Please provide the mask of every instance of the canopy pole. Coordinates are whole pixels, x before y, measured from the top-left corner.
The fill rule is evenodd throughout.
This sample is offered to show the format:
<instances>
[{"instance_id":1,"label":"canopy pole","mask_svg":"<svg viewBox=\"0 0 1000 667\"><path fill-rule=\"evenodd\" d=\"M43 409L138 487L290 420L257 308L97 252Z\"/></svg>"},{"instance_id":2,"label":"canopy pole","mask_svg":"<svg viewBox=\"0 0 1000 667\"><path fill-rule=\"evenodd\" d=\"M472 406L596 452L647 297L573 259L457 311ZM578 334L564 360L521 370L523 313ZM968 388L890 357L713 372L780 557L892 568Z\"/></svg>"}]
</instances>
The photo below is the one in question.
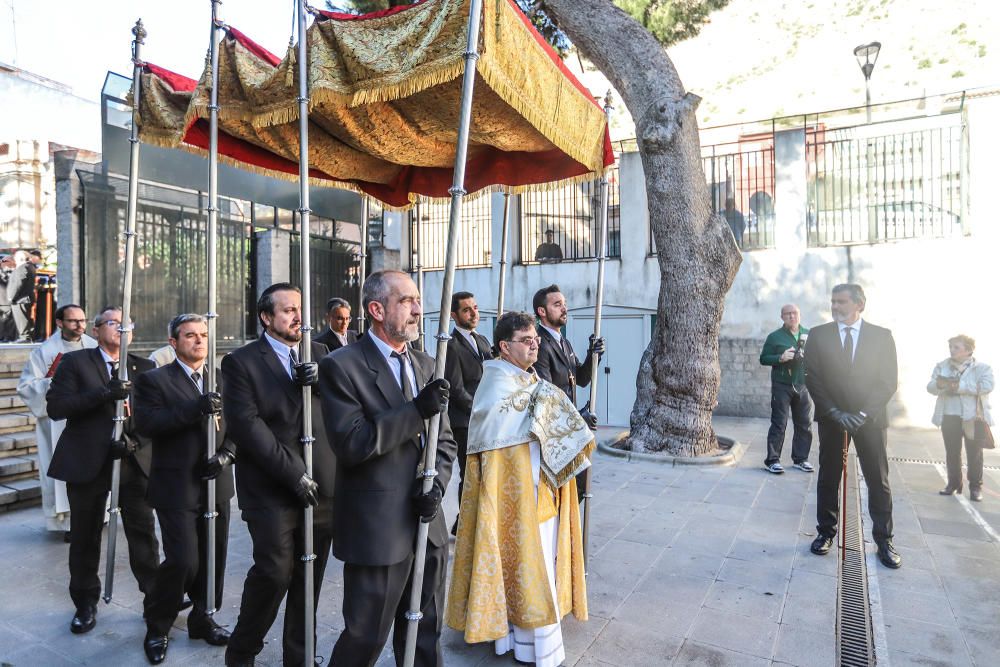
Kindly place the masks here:
<instances>
[{"instance_id":1,"label":"canopy pole","mask_svg":"<svg viewBox=\"0 0 1000 667\"><path fill-rule=\"evenodd\" d=\"M506 268L508 253L509 211L509 207L510 193L504 192L501 248L499 284L498 289L497 314L497 321L503 315L504 311L505 288L506 282Z\"/></svg>"},{"instance_id":2,"label":"canopy pole","mask_svg":"<svg viewBox=\"0 0 1000 667\"><path fill-rule=\"evenodd\" d=\"M120 339L118 377L121 381L128 381L128 367L127 360L129 336L132 329L130 309L135 251L135 237L139 159L138 117L139 113L142 68L141 51L147 33L140 18L130 32L135 36L132 45L133 79L132 84L133 105L130 138L129 176L125 238L125 251L121 321L118 328ZM109 604L113 597L118 525L121 466L121 459L115 459L112 468L111 493L107 539L104 601ZM113 441L123 438L126 415L125 400L116 401L113 434Z\"/></svg>"},{"instance_id":3,"label":"canopy pole","mask_svg":"<svg viewBox=\"0 0 1000 667\"><path fill-rule=\"evenodd\" d=\"M302 310L300 358L302 363L311 363L311 302L309 176L308 132L309 114L306 11L305 0L297 0L298 44L297 56L299 93L297 100L299 104L299 176L300 206L298 210L300 225L300 279ZM304 664L313 665L315 661L314 602L314 562L316 558L313 543L313 507L307 505L303 511L303 532L304 552L301 558L304 564ZM312 434L312 387L306 386L302 388L302 437L303 457L306 473L311 479L313 475L312 449L314 440Z\"/></svg>"},{"instance_id":4,"label":"canopy pole","mask_svg":"<svg viewBox=\"0 0 1000 667\"><path fill-rule=\"evenodd\" d=\"M362 210L360 230L359 258L358 279L358 322L357 327L359 336L363 335L365 331L365 317L363 299L363 285L366 277L367 265L367 254L368 224L370 212L370 199L366 196L362 194Z\"/></svg>"},{"instance_id":5,"label":"canopy pole","mask_svg":"<svg viewBox=\"0 0 1000 667\"><path fill-rule=\"evenodd\" d=\"M423 301L424 295L424 274L422 262L421 215L419 197L414 208L414 239L416 262L414 267L415 269L418 291ZM420 317L418 343L420 351L426 351L425 330L425 323L423 315Z\"/></svg>"},{"instance_id":6,"label":"canopy pole","mask_svg":"<svg viewBox=\"0 0 1000 667\"><path fill-rule=\"evenodd\" d=\"M206 315L208 332L206 366L203 371L204 393L214 392L217 385L215 364L217 340L217 260L219 200L218 195L218 96L219 60L218 31L224 27L219 18L219 6L222 0L211 0L212 25L210 35L210 61L211 83L209 113L208 223L207 236L207 267L208 307ZM212 478L206 481L206 505L203 517L206 521L206 613L211 616L216 612L216 517L216 480ZM206 420L207 438L206 455L210 459L216 455L218 420L217 416Z\"/></svg>"},{"instance_id":7,"label":"canopy pole","mask_svg":"<svg viewBox=\"0 0 1000 667\"><path fill-rule=\"evenodd\" d=\"M434 378L444 377L447 350L449 314L454 280L462 199L465 194L464 184L471 119L472 101L476 70L482 7L482 0L470 0L469 18L460 113L460 120L453 173L453 184L449 191L451 197L446 255L439 314ZM422 617L421 602L429 524L418 520L409 609L405 615L408 622L403 665L413 667L414 663L419 622ZM430 492L437 474L435 467L441 417L440 413L431 419L425 451L422 491Z\"/></svg>"},{"instance_id":8,"label":"canopy pole","mask_svg":"<svg viewBox=\"0 0 1000 667\"><path fill-rule=\"evenodd\" d=\"M598 271L593 335L595 340L601 337L601 328L605 278L605 265L607 253L608 229L609 187L606 170L600 178L600 203L599 207L600 223L598 254ZM584 502L582 528L584 564L586 569L589 551L589 532L592 492L592 470L588 469L584 477L584 491L582 498ZM593 414L597 413L597 402L599 354L592 352L590 361L591 375L589 405ZM609 128L613 108L610 89L605 98L604 111Z\"/></svg>"}]
</instances>

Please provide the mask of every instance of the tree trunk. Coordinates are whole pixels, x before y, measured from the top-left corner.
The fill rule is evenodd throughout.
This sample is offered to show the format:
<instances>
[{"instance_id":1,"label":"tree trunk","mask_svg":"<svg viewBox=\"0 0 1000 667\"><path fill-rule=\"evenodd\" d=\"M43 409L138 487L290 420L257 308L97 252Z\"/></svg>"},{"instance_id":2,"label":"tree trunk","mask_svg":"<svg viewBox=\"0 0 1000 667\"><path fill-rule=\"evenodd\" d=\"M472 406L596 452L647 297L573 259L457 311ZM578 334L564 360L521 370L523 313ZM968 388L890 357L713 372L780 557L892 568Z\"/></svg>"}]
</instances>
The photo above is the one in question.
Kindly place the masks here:
<instances>
[{"instance_id":1,"label":"tree trunk","mask_svg":"<svg viewBox=\"0 0 1000 667\"><path fill-rule=\"evenodd\" d=\"M578 49L604 73L620 93L636 124L636 136L644 169L650 221L658 253L660 276L657 326L643 357L637 381L638 399L631 414L630 450L688 456L706 455L718 447L711 420L717 401L720 379L718 340L725 298L743 258L723 217L713 214L702 164L695 110L701 99L685 91L674 65L655 38L609 0L546 0L545 7Z\"/></svg>"}]
</instances>

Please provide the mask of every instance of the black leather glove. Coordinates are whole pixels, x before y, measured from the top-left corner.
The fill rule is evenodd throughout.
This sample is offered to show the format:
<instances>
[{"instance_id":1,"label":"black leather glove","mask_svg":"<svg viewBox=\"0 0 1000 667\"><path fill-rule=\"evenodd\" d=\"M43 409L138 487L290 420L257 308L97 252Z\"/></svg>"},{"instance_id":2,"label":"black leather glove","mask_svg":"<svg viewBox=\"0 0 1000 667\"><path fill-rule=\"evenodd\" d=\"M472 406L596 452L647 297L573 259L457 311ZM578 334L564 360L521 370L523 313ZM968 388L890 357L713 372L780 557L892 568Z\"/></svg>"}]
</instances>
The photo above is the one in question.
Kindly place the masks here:
<instances>
[{"instance_id":1,"label":"black leather glove","mask_svg":"<svg viewBox=\"0 0 1000 667\"><path fill-rule=\"evenodd\" d=\"M436 481L432 485L431 490L425 493L422 491L423 485L423 479L418 479L414 489L413 500L414 511L423 523L429 523L435 518L440 508L443 495L440 486Z\"/></svg>"},{"instance_id":2,"label":"black leather glove","mask_svg":"<svg viewBox=\"0 0 1000 667\"><path fill-rule=\"evenodd\" d=\"M225 467L233 463L236 457L233 453L226 450L220 450L213 456L208 458L202 463L200 472L201 480L206 481L217 478L221 473Z\"/></svg>"},{"instance_id":3,"label":"black leather glove","mask_svg":"<svg viewBox=\"0 0 1000 667\"><path fill-rule=\"evenodd\" d=\"M589 337L589 341L588 356L596 352L600 358L604 353L606 349L606 343L604 337L596 338L593 333Z\"/></svg>"},{"instance_id":4,"label":"black leather glove","mask_svg":"<svg viewBox=\"0 0 1000 667\"><path fill-rule=\"evenodd\" d=\"M303 507L313 507L317 506L319 501L318 492L318 484L310 477L304 473L296 485L295 492Z\"/></svg>"},{"instance_id":5,"label":"black leather glove","mask_svg":"<svg viewBox=\"0 0 1000 667\"><path fill-rule=\"evenodd\" d=\"M136 449L135 441L124 437L119 439L111 441L110 454L113 459L121 459L134 453Z\"/></svg>"},{"instance_id":6,"label":"black leather glove","mask_svg":"<svg viewBox=\"0 0 1000 667\"><path fill-rule=\"evenodd\" d=\"M585 406L579 409L580 415L590 430L595 431L597 430L598 422L598 418L590 410L590 402L588 401Z\"/></svg>"},{"instance_id":7,"label":"black leather glove","mask_svg":"<svg viewBox=\"0 0 1000 667\"><path fill-rule=\"evenodd\" d=\"M113 377L107 387L105 396L107 401L112 402L120 400L124 400L128 398L132 387L132 382L129 380L122 380Z\"/></svg>"},{"instance_id":8,"label":"black leather glove","mask_svg":"<svg viewBox=\"0 0 1000 667\"><path fill-rule=\"evenodd\" d=\"M423 419L427 419L446 410L450 392L450 385L446 379L442 378L434 379L424 387L414 399L413 402L419 413Z\"/></svg>"},{"instance_id":9,"label":"black leather glove","mask_svg":"<svg viewBox=\"0 0 1000 667\"><path fill-rule=\"evenodd\" d=\"M313 386L317 385L319 381L319 374L318 363L314 362L304 362L294 365L294 376L293 381L298 385L302 387Z\"/></svg>"},{"instance_id":10,"label":"black leather glove","mask_svg":"<svg viewBox=\"0 0 1000 667\"><path fill-rule=\"evenodd\" d=\"M202 415L213 415L220 414L222 410L222 399L220 394L216 392L209 392L201 396L197 399L198 403L198 409Z\"/></svg>"},{"instance_id":11,"label":"black leather glove","mask_svg":"<svg viewBox=\"0 0 1000 667\"><path fill-rule=\"evenodd\" d=\"M866 418L859 413L848 413L845 418L846 423L844 427L849 433L853 434L863 426L867 420Z\"/></svg>"}]
</instances>

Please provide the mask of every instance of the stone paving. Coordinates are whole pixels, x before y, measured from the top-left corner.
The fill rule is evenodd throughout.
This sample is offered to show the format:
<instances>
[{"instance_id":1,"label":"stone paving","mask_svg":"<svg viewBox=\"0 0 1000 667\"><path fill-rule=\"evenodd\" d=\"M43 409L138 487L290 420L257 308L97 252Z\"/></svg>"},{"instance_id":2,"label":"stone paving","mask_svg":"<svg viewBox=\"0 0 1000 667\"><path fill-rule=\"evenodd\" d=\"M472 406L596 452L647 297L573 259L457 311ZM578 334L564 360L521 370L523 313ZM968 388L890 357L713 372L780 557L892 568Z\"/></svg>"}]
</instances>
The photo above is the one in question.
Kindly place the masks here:
<instances>
[{"instance_id":1,"label":"stone paving","mask_svg":"<svg viewBox=\"0 0 1000 667\"><path fill-rule=\"evenodd\" d=\"M762 470L766 421L716 418L717 430L745 442L748 450L733 467L670 466L598 456L595 462L595 492L588 585L591 618L584 624L568 618L563 624L568 664L581 667L667 665L759 666L770 665L828 666L835 662L836 557L815 557L807 550L814 533L815 476L792 468L779 477ZM1000 657L1000 470L987 470L986 501L977 504L935 493L944 483L943 468L932 463L892 461L891 466L897 545L905 561L902 570L889 571L876 563L869 543L869 572L879 665L998 665ZM115 599L110 605L100 605L97 628L87 635L73 636L67 628L73 611L67 594L66 544L43 530L39 508L0 514L0 664L21 666L100 665L143 665L141 601L123 554L118 557ZM217 620L230 626L235 622L243 577L249 564L250 541L237 512L232 525L226 593ZM319 608L318 653L327 657L342 626L339 613L343 590L340 565L331 559ZM890 433L890 458L943 461L940 434L928 430L895 430ZM183 616L173 633L166 665L222 665L223 650L186 638ZM466 645L458 633L446 629L443 640L447 665L515 665L513 658L493 656L491 645ZM280 665L280 616L257 664ZM445 504L450 519L456 509L453 487ZM986 465L1000 467L1000 454L987 452ZM388 648L378 666L395 664ZM603 439L618 432L602 428Z\"/></svg>"}]
</instances>

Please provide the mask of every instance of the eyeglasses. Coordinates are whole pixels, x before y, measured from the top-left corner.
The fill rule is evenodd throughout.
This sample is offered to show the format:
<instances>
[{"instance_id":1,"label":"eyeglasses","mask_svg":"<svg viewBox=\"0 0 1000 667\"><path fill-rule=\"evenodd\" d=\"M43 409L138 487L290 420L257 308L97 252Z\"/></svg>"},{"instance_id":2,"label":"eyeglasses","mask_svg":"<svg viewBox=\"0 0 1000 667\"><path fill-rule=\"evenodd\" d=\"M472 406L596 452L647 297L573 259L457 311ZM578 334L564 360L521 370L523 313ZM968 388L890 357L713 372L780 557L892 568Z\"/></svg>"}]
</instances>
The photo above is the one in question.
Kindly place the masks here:
<instances>
[{"instance_id":1,"label":"eyeglasses","mask_svg":"<svg viewBox=\"0 0 1000 667\"><path fill-rule=\"evenodd\" d=\"M535 336L537 337L531 337L511 340L510 342L520 343L529 347L535 347L539 346L541 341L541 337Z\"/></svg>"}]
</instances>

